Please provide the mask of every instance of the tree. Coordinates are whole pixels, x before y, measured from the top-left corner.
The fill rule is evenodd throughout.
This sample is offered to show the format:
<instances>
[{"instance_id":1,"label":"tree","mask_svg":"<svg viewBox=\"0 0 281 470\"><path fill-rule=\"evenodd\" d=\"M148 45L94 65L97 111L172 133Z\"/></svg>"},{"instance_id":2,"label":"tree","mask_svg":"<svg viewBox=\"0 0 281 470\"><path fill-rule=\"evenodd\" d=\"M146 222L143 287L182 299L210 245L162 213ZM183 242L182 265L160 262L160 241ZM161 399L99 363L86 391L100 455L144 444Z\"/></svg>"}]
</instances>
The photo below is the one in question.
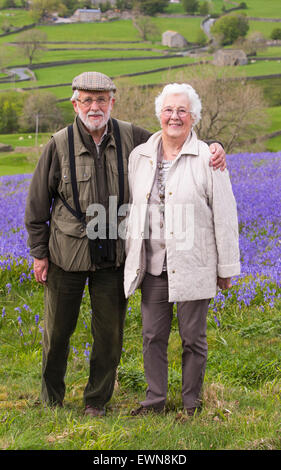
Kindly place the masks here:
<instances>
[{"instance_id":1,"label":"tree","mask_svg":"<svg viewBox=\"0 0 281 470\"><path fill-rule=\"evenodd\" d=\"M42 132L57 130L63 124L63 120L61 112L57 104L55 95L49 92L36 91L28 96L25 102L22 115L20 119L20 124L23 131L34 131L36 128Z\"/></svg>"},{"instance_id":2,"label":"tree","mask_svg":"<svg viewBox=\"0 0 281 470\"><path fill-rule=\"evenodd\" d=\"M243 14L230 14L222 17L215 21L215 22L211 28L211 32L220 43L224 45L230 45L240 37L245 37L249 29L248 18Z\"/></svg>"},{"instance_id":3,"label":"tree","mask_svg":"<svg viewBox=\"0 0 281 470\"><path fill-rule=\"evenodd\" d=\"M133 0L116 0L116 8L122 11L125 10L131 10L133 7Z\"/></svg>"},{"instance_id":4,"label":"tree","mask_svg":"<svg viewBox=\"0 0 281 470\"><path fill-rule=\"evenodd\" d=\"M199 1L197 0L183 0L182 2L184 10L188 13L194 14L194 13L198 11L199 7Z\"/></svg>"},{"instance_id":5,"label":"tree","mask_svg":"<svg viewBox=\"0 0 281 470\"><path fill-rule=\"evenodd\" d=\"M60 0L31 0L30 3L30 9L31 15L34 21L39 22L41 22L48 18L49 16L59 8L60 4Z\"/></svg>"},{"instance_id":6,"label":"tree","mask_svg":"<svg viewBox=\"0 0 281 470\"><path fill-rule=\"evenodd\" d=\"M204 1L204 2L200 4L199 8L199 12L201 15L205 15L209 14L210 10L210 5L209 1Z\"/></svg>"},{"instance_id":7,"label":"tree","mask_svg":"<svg viewBox=\"0 0 281 470\"><path fill-rule=\"evenodd\" d=\"M248 55L256 55L258 51L262 51L266 49L266 40L262 33L258 32L253 32L246 38L238 38L238 40L234 43L235 47L244 50L244 52Z\"/></svg>"},{"instance_id":8,"label":"tree","mask_svg":"<svg viewBox=\"0 0 281 470\"><path fill-rule=\"evenodd\" d=\"M276 40L277 40L281 39L281 28L274 28L271 33L271 39Z\"/></svg>"},{"instance_id":9,"label":"tree","mask_svg":"<svg viewBox=\"0 0 281 470\"><path fill-rule=\"evenodd\" d=\"M150 18L146 16L138 16L134 17L133 22L134 25L138 31L141 38L141 39L145 41L151 38L152 40L159 35L159 31L156 25L152 22Z\"/></svg>"},{"instance_id":10,"label":"tree","mask_svg":"<svg viewBox=\"0 0 281 470\"><path fill-rule=\"evenodd\" d=\"M256 141L256 145L255 150L262 150L262 144L259 140L267 131L269 126L268 115L266 111L266 105L261 88L241 79L235 79L237 73L232 67L220 68L213 66L196 67L196 71L192 70L182 72L178 74L175 81L190 83L198 93L202 103L202 118L196 128L197 135L204 141L218 139L223 143L226 152L239 152L243 150L253 151L254 145L249 142Z\"/></svg>"},{"instance_id":11,"label":"tree","mask_svg":"<svg viewBox=\"0 0 281 470\"><path fill-rule=\"evenodd\" d=\"M32 65L33 60L38 58L45 49L43 42L47 40L47 36L44 32L37 30L28 30L23 32L19 37L18 47L20 47L24 56L29 60L29 65Z\"/></svg>"},{"instance_id":12,"label":"tree","mask_svg":"<svg viewBox=\"0 0 281 470\"><path fill-rule=\"evenodd\" d=\"M25 93L11 92L0 93L0 113L1 117L0 124L0 133L11 133L19 131L19 119L22 112Z\"/></svg>"},{"instance_id":13,"label":"tree","mask_svg":"<svg viewBox=\"0 0 281 470\"><path fill-rule=\"evenodd\" d=\"M169 0L135 0L134 3L134 8L144 15L150 16L154 16L157 13L159 13L163 12L168 5L169 4Z\"/></svg>"}]
</instances>

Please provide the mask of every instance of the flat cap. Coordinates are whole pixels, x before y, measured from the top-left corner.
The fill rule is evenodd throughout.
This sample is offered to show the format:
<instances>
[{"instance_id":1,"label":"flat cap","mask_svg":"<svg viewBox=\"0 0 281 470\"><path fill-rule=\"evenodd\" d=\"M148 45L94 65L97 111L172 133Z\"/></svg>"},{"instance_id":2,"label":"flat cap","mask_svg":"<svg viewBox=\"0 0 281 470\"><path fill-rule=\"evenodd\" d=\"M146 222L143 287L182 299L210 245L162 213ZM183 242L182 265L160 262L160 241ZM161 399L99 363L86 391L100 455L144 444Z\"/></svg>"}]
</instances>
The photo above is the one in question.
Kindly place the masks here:
<instances>
[{"instance_id":1,"label":"flat cap","mask_svg":"<svg viewBox=\"0 0 281 470\"><path fill-rule=\"evenodd\" d=\"M116 88L112 80L106 75L99 72L84 72L73 79L72 85L72 89L91 91L111 91L115 92Z\"/></svg>"}]
</instances>

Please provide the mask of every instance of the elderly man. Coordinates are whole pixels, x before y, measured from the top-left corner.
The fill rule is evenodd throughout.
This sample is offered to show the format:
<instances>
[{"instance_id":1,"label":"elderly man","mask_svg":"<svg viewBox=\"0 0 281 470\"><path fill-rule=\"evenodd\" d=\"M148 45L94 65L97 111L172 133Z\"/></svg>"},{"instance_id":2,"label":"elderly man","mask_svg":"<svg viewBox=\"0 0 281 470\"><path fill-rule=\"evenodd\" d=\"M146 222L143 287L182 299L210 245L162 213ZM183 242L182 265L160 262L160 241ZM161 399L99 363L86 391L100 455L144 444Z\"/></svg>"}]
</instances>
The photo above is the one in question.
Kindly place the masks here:
<instances>
[{"instance_id":1,"label":"elderly man","mask_svg":"<svg viewBox=\"0 0 281 470\"><path fill-rule=\"evenodd\" d=\"M83 294L87 279L93 314L92 321L93 346L90 359L90 370L88 382L84 391L85 414L93 417L105 415L105 407L112 395L122 348L123 328L127 303L123 291L124 251L124 240L120 237L116 239L94 240L87 237L87 209L94 203L102 204L108 217L110 196L117 196L119 206L129 200L127 175L128 157L134 147L146 141L151 136L149 132L132 124L110 118L114 102L115 85L109 77L97 72L86 72L74 78L72 85L73 91L72 102L76 116L73 124L56 133L46 146L35 170L30 186L26 207L25 223L29 236L30 253L34 258L34 273L36 281L45 285L45 305L42 374L42 399L46 404L62 406L65 393L64 379L66 371L70 337L75 330ZM214 167L225 168L225 153L219 143L212 143Z\"/></svg>"}]
</instances>

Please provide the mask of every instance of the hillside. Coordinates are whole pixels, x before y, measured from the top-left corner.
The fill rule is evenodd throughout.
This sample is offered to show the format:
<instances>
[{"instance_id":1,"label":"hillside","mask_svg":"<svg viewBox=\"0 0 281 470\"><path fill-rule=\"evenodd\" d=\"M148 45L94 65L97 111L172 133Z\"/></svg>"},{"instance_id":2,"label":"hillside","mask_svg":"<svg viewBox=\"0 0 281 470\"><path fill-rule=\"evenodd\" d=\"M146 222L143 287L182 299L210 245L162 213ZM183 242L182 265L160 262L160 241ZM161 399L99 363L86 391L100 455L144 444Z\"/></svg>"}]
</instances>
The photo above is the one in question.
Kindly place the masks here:
<instances>
[{"instance_id":1,"label":"hillside","mask_svg":"<svg viewBox=\"0 0 281 470\"><path fill-rule=\"evenodd\" d=\"M152 40L142 40L131 19L85 23L54 24L34 25L29 31L45 33L44 48L33 60L31 65L20 46L21 32L3 33L0 38L3 71L0 77L0 90L4 92L13 90L31 92L37 89L53 93L59 101L66 120L71 119L72 113L69 99L71 90L70 85L74 76L88 69L101 71L114 78L121 87L157 85L176 78L179 70L185 70L189 67L195 67L201 62L213 63L213 50L207 47L200 50L198 40L203 37L202 24L204 16L192 16L185 14L181 4L170 4L165 13L150 19L157 30ZM267 101L270 115L274 115L274 129L276 133L276 110L269 110L273 107L281 107L280 83L281 79L281 45L277 47L269 42L271 33L280 19L276 0L266 2L250 0L247 2L247 10L237 10L247 13L250 27L248 36L255 32L260 32L268 42L265 49L245 65L233 68L234 74L252 81L262 87ZM8 17L11 24L16 28L30 24L31 18L28 11L18 8L0 11L0 26L5 26ZM168 30L178 31L187 40L188 46L182 49L164 47L161 43L161 34ZM213 0L213 14L222 14L222 8L232 8L234 3L218 0ZM277 150L280 137L275 137L267 141L267 148ZM272 125L268 129L268 134L272 133Z\"/></svg>"}]
</instances>

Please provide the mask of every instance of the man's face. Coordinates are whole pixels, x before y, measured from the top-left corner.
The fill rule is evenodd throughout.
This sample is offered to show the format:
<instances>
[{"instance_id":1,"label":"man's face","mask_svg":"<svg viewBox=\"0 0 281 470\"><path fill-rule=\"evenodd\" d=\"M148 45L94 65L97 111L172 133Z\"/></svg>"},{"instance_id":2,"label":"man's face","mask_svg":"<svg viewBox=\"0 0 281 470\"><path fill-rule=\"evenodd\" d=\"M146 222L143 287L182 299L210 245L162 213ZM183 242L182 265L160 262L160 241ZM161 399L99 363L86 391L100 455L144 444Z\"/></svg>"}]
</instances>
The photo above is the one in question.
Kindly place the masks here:
<instances>
[{"instance_id":1,"label":"man's face","mask_svg":"<svg viewBox=\"0 0 281 470\"><path fill-rule=\"evenodd\" d=\"M91 132L102 129L105 127L110 117L110 115L115 99L110 97L110 92L106 91L97 92L93 91L84 91L80 90L79 93L79 97L76 101L72 101L75 111L87 129Z\"/></svg>"}]
</instances>

